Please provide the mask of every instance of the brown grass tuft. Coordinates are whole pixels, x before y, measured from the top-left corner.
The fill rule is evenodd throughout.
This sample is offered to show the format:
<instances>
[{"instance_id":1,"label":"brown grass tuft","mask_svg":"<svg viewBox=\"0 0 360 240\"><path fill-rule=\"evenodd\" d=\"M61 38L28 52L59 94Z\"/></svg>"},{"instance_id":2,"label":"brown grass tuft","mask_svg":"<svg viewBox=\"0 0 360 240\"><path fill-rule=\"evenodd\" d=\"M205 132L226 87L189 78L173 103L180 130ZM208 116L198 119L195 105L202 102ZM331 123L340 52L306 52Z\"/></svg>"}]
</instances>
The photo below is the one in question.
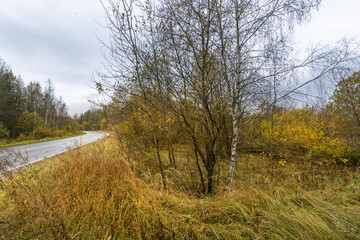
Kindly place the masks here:
<instances>
[{"instance_id":1,"label":"brown grass tuft","mask_svg":"<svg viewBox=\"0 0 360 240\"><path fill-rule=\"evenodd\" d=\"M200 197L196 192L199 180L193 167L187 164L186 153L178 153L179 169L167 168L166 172L169 189L166 193L161 189L161 178L154 168L135 174L131 169L112 139L106 139L97 143L76 149L28 168L13 172L2 177L0 196L0 236L4 239L175 239L337 239L360 239L360 180L358 173L354 171L333 170L332 176L320 171L312 178L312 172L294 163L276 168L274 176L270 176L266 156L243 155L239 162L234 191L228 192L218 189L217 195ZM226 176L226 165L221 175L220 184Z\"/></svg>"}]
</instances>

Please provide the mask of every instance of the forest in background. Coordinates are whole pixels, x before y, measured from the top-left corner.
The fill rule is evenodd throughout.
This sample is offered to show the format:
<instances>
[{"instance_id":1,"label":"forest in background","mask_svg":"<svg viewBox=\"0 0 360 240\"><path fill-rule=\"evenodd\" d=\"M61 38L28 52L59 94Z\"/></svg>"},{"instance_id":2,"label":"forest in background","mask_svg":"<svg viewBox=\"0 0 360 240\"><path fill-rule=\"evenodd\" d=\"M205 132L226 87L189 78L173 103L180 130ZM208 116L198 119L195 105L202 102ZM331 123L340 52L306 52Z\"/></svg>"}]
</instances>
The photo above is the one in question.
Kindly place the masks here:
<instances>
[{"instance_id":1,"label":"forest in background","mask_svg":"<svg viewBox=\"0 0 360 240\"><path fill-rule=\"evenodd\" d=\"M70 116L68 112L66 103L62 99L55 96L55 89L50 79L46 83L44 87L38 82L32 81L25 85L21 76L16 76L8 65L4 61L0 59L0 139L7 141L12 141L15 139L18 141L34 139L40 139L48 137L60 137L70 135L78 134L83 130L96 130L103 129L106 123L103 119L102 109L91 109L79 115Z\"/></svg>"}]
</instances>

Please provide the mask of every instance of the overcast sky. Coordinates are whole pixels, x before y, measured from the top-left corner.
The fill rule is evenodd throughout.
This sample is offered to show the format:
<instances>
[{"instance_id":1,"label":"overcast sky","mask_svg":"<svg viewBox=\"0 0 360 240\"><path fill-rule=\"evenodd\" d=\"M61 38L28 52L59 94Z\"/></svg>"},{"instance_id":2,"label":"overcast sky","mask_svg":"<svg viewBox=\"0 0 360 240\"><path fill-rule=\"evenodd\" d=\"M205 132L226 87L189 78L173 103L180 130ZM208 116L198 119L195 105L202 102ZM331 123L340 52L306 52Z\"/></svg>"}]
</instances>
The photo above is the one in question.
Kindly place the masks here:
<instances>
[{"instance_id":1,"label":"overcast sky","mask_svg":"<svg viewBox=\"0 0 360 240\"><path fill-rule=\"evenodd\" d=\"M95 35L107 39L107 32L98 24L104 22L103 10L98 0L0 0L0 58L6 61L17 75L21 75L26 83L34 80L44 84L49 77L53 82L57 96L62 96L69 108L70 114L81 113L90 108L88 100L96 96L96 91L92 89L90 79L95 70L101 68L102 57L101 52L101 47ZM299 27L296 33L296 40L304 46L311 42L335 42L343 37L351 37L360 39L360 16L358 12L360 8L360 0L324 0L318 12L314 12L311 22Z\"/></svg>"},{"instance_id":2,"label":"overcast sky","mask_svg":"<svg viewBox=\"0 0 360 240\"><path fill-rule=\"evenodd\" d=\"M310 42L314 43L318 42L327 43L335 42L345 37L350 38L360 39L360 17L359 13L360 7L360 0L322 0L322 4L318 11L313 13L310 23L304 24L300 27L298 29L296 33L296 39L304 45Z\"/></svg>"},{"instance_id":3,"label":"overcast sky","mask_svg":"<svg viewBox=\"0 0 360 240\"><path fill-rule=\"evenodd\" d=\"M39 81L44 86L46 80L50 78L54 84L56 96L62 96L68 107L71 114L84 112L91 106L87 101L97 94L91 87L90 78L96 69L101 67L102 58L100 45L95 35L107 35L106 31L98 24L104 21L102 8L98 0L0 0L0 56L13 70L16 75L21 75L26 84L33 80Z\"/></svg>"}]
</instances>

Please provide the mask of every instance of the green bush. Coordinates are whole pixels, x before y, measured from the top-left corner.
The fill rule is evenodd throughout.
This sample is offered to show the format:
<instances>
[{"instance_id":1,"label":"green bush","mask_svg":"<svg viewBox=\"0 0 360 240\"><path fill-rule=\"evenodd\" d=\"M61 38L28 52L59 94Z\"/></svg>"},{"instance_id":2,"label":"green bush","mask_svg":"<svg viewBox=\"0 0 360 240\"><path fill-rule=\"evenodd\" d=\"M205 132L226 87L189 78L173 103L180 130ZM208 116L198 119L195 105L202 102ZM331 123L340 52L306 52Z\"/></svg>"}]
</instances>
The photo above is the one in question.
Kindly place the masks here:
<instances>
[{"instance_id":1,"label":"green bush","mask_svg":"<svg viewBox=\"0 0 360 240\"><path fill-rule=\"evenodd\" d=\"M18 121L18 127L23 134L28 135L34 134L36 130L41 128L44 124L44 122L37 112L32 112L30 113L26 111L22 113L22 114Z\"/></svg>"},{"instance_id":2,"label":"green bush","mask_svg":"<svg viewBox=\"0 0 360 240\"><path fill-rule=\"evenodd\" d=\"M3 125L0 121L0 138L10 137L9 136L10 133L9 130L4 126Z\"/></svg>"}]
</instances>

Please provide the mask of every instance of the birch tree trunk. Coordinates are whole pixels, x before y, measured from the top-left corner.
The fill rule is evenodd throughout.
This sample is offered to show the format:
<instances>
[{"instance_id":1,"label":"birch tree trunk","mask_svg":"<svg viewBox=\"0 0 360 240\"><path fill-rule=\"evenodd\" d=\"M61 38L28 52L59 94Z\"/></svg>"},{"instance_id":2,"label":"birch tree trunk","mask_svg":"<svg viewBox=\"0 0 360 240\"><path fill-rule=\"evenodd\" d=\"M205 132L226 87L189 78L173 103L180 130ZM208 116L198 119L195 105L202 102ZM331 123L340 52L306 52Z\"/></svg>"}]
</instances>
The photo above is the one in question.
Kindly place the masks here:
<instances>
[{"instance_id":1,"label":"birch tree trunk","mask_svg":"<svg viewBox=\"0 0 360 240\"><path fill-rule=\"evenodd\" d=\"M235 9L236 36L236 68L235 70L236 74L235 78L235 82L232 87L233 87L232 106L232 131L231 150L231 154L230 159L228 176L226 186L227 191L231 189L233 182L235 167L236 162L237 144L239 132L238 126L239 116L239 105L238 101L239 99L240 87L241 61L241 57L240 22L239 3L236 1L234 5Z\"/></svg>"},{"instance_id":2,"label":"birch tree trunk","mask_svg":"<svg viewBox=\"0 0 360 240\"><path fill-rule=\"evenodd\" d=\"M233 133L231 145L231 156L230 160L228 176L226 186L227 190L230 190L233 184L234 173L236 161L237 145L238 138L239 134L238 123L238 111L236 107L235 108L234 112L232 115Z\"/></svg>"}]
</instances>

